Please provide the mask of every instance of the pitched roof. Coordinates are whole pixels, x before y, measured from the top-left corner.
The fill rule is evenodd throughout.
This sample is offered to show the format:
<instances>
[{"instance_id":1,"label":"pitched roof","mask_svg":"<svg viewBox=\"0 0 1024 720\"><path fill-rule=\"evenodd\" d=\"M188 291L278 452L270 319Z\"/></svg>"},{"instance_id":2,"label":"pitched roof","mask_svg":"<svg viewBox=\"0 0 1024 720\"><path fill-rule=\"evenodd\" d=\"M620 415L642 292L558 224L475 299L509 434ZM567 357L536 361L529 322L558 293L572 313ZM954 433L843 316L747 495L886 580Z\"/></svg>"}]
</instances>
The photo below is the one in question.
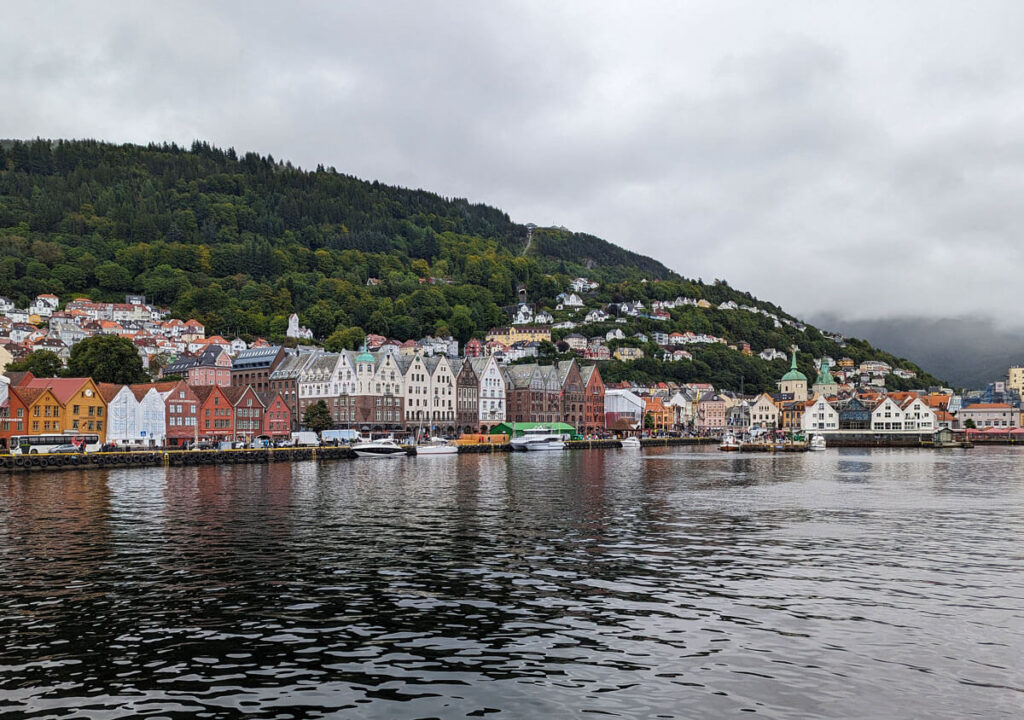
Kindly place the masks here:
<instances>
[{"instance_id":1,"label":"pitched roof","mask_svg":"<svg viewBox=\"0 0 1024 720\"><path fill-rule=\"evenodd\" d=\"M557 364L557 368L559 383L560 385L564 385L570 372L576 360L571 359L566 361L559 361Z\"/></svg>"},{"instance_id":2,"label":"pitched roof","mask_svg":"<svg viewBox=\"0 0 1024 720\"><path fill-rule=\"evenodd\" d=\"M25 383L29 387L49 388L62 405L66 405L90 378L35 378Z\"/></svg>"},{"instance_id":3,"label":"pitched roof","mask_svg":"<svg viewBox=\"0 0 1024 720\"><path fill-rule=\"evenodd\" d=\"M125 385L110 383L98 383L97 386L99 393L108 404L114 399L124 386Z\"/></svg>"},{"instance_id":4,"label":"pitched roof","mask_svg":"<svg viewBox=\"0 0 1024 720\"><path fill-rule=\"evenodd\" d=\"M34 375L29 371L9 371L11 372L4 373L10 382L11 387L17 387L26 381L34 378Z\"/></svg>"},{"instance_id":5,"label":"pitched roof","mask_svg":"<svg viewBox=\"0 0 1024 720\"><path fill-rule=\"evenodd\" d=\"M236 406L248 389L248 387L229 386L231 387L221 387L221 390L224 394L231 405Z\"/></svg>"},{"instance_id":6,"label":"pitched roof","mask_svg":"<svg viewBox=\"0 0 1024 720\"><path fill-rule=\"evenodd\" d=\"M255 391L258 397L265 408L269 408L271 405L280 394L276 391ZM286 402L284 407L287 407Z\"/></svg>"},{"instance_id":7,"label":"pitched roof","mask_svg":"<svg viewBox=\"0 0 1024 720\"><path fill-rule=\"evenodd\" d=\"M535 364L525 364L521 365L514 365L504 369L511 385L516 388L527 388L529 387L537 367Z\"/></svg>"},{"instance_id":8,"label":"pitched roof","mask_svg":"<svg viewBox=\"0 0 1024 720\"><path fill-rule=\"evenodd\" d=\"M184 381L174 380L155 383L134 384L129 386L135 396L140 400L148 393L150 389L155 389L158 393L163 394L172 390Z\"/></svg>"},{"instance_id":9,"label":"pitched roof","mask_svg":"<svg viewBox=\"0 0 1024 720\"><path fill-rule=\"evenodd\" d=\"M44 394L47 390L46 388L28 387L12 387L9 392L16 394L26 406L29 406L37 400L40 395Z\"/></svg>"},{"instance_id":10,"label":"pitched roof","mask_svg":"<svg viewBox=\"0 0 1024 720\"><path fill-rule=\"evenodd\" d=\"M198 399L200 404L204 404L213 392L216 386L210 385L206 385L204 386L191 386L194 393Z\"/></svg>"}]
</instances>

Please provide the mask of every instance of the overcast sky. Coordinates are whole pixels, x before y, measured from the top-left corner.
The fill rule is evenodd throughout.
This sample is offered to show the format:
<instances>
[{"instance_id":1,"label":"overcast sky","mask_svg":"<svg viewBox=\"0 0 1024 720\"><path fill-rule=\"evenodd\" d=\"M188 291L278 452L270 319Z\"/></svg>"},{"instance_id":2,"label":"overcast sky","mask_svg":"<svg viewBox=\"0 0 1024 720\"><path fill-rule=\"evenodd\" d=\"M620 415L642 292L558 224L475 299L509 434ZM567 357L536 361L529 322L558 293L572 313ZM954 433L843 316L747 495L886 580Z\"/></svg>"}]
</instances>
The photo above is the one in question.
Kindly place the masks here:
<instances>
[{"instance_id":1,"label":"overcast sky","mask_svg":"<svg viewBox=\"0 0 1024 720\"><path fill-rule=\"evenodd\" d=\"M1001 319L1020 306L1024 193L1024 2L663 2L352 2L310 3L0 2L0 137L86 137L130 142L206 140L241 151L254 150L310 168L320 163L360 177L465 197L505 209L515 221L565 225L655 257L688 277L721 278L804 317L828 311L847 318L990 313Z\"/></svg>"}]
</instances>

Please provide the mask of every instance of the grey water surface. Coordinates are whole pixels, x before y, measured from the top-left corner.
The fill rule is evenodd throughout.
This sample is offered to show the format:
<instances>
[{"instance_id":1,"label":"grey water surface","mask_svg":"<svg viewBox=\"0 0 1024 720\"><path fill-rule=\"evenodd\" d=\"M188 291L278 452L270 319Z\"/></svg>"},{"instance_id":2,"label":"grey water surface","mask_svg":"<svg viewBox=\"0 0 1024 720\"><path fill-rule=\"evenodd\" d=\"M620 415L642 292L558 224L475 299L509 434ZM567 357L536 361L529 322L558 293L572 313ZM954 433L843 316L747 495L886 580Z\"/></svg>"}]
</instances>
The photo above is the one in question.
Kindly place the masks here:
<instances>
[{"instance_id":1,"label":"grey water surface","mask_svg":"<svg viewBox=\"0 0 1024 720\"><path fill-rule=\"evenodd\" d=\"M1024 449L978 448L969 451L839 450L799 455L728 455L709 450L663 449L460 456L247 466L99 470L0 476L0 717L123 718L133 717L380 718L720 718L750 714L770 718L1024 718Z\"/></svg>"}]
</instances>

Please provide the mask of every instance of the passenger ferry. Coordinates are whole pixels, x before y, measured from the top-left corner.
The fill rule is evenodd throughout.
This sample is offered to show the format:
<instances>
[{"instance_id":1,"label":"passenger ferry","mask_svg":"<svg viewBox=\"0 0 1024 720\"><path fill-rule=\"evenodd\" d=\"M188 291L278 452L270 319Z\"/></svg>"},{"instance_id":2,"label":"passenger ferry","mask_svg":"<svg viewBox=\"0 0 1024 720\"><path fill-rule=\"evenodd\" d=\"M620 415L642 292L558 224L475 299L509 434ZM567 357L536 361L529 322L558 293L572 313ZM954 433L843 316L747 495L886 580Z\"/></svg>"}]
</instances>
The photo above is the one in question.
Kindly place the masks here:
<instances>
[{"instance_id":1,"label":"passenger ferry","mask_svg":"<svg viewBox=\"0 0 1024 720\"><path fill-rule=\"evenodd\" d=\"M554 433L549 428L537 427L525 430L522 435L511 440L510 445L512 450L534 451L543 450L563 450L565 446L564 436L558 433Z\"/></svg>"}]
</instances>

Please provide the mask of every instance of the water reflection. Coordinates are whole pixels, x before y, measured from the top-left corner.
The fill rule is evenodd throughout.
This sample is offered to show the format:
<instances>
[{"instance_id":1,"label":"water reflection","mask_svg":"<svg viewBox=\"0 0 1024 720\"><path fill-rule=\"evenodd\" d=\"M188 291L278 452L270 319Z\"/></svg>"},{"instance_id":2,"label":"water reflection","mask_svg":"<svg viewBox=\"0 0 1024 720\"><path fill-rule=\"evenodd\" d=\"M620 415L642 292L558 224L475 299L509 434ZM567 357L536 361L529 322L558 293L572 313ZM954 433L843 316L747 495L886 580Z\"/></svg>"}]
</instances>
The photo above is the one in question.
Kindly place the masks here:
<instances>
[{"instance_id":1,"label":"water reflection","mask_svg":"<svg viewBox=\"0 0 1024 720\"><path fill-rule=\"evenodd\" d=\"M331 714L343 717L580 717L597 712L625 717L723 717L746 709L772 717L1016 716L1023 696L1018 658L1024 646L1024 560L1018 546L1024 526L1024 472L1013 450L985 449L955 454L900 450L751 456L666 449L481 455L340 463L100 471L0 478L0 712L43 717L173 715L296 717Z\"/></svg>"}]
</instances>

